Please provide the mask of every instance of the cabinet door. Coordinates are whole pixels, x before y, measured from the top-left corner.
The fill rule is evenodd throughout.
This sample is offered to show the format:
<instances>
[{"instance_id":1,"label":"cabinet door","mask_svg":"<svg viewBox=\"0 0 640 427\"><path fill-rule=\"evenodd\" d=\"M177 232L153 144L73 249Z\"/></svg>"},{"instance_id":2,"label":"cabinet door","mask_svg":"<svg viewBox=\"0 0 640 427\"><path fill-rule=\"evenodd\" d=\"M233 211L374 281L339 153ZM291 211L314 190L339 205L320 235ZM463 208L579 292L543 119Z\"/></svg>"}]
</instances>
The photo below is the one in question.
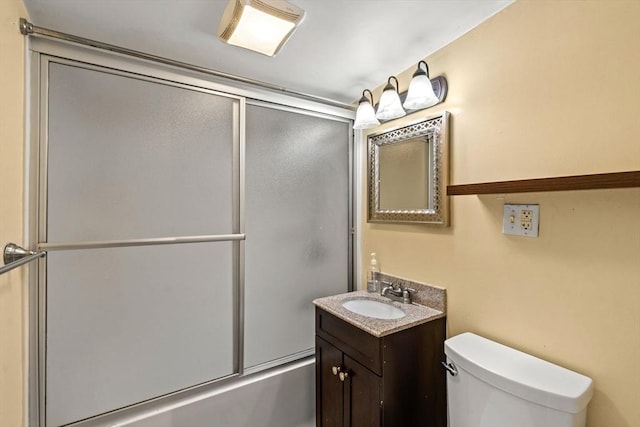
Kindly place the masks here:
<instances>
[{"instance_id":1,"label":"cabinet door","mask_svg":"<svg viewBox=\"0 0 640 427\"><path fill-rule=\"evenodd\" d=\"M343 417L344 410L343 405L343 383L333 372L333 367L342 368L342 352L332 345L320 338L316 337L316 413L317 427L343 427L344 420Z\"/></svg>"},{"instance_id":2,"label":"cabinet door","mask_svg":"<svg viewBox=\"0 0 640 427\"><path fill-rule=\"evenodd\" d=\"M344 403L345 407L345 426L352 427L377 427L381 426L381 389L382 379L371 371L346 355L344 355L344 366L348 375L345 381Z\"/></svg>"}]
</instances>

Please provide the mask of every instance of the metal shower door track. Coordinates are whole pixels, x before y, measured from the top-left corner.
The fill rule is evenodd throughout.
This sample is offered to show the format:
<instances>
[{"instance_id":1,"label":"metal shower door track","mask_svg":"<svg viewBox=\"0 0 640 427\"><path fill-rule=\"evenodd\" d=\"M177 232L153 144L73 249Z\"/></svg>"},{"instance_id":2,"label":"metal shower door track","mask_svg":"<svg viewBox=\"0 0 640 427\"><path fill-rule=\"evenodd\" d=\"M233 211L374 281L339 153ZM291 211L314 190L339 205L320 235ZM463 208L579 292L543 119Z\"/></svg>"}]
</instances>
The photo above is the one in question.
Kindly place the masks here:
<instances>
[{"instance_id":1,"label":"metal shower door track","mask_svg":"<svg viewBox=\"0 0 640 427\"><path fill-rule=\"evenodd\" d=\"M326 98L313 95L285 88L258 80L243 77L175 60L94 40L37 26L31 23L24 18L20 18L19 27L22 34L27 36L34 35L49 37L113 52L188 70L259 87L273 91L280 92L293 96L337 107L354 110L354 106Z\"/></svg>"}]
</instances>

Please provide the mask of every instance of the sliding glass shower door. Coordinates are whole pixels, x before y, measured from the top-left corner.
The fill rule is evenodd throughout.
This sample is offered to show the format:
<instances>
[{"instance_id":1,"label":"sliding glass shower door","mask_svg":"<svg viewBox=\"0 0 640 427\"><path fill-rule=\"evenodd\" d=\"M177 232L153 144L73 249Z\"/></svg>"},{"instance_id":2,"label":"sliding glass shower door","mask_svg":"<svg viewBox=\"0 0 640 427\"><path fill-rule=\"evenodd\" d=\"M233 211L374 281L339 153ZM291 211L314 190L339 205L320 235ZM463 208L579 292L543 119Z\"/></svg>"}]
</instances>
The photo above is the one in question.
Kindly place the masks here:
<instances>
[{"instance_id":1,"label":"sliding glass shower door","mask_svg":"<svg viewBox=\"0 0 640 427\"><path fill-rule=\"evenodd\" d=\"M348 291L352 274L352 155L349 119L253 100L199 86L43 55L39 64L39 136L34 164L38 165L34 224L36 244L48 253L39 270L34 325L37 336L38 412L42 427L56 427L85 420L89 426L99 415L119 413L138 404L204 388L222 380L231 384L245 375L312 354L314 346L314 298Z\"/></svg>"},{"instance_id":2,"label":"sliding glass shower door","mask_svg":"<svg viewBox=\"0 0 640 427\"><path fill-rule=\"evenodd\" d=\"M150 245L154 239L176 239L207 235L231 235L239 231L234 194L237 190L237 136L239 100L213 93L65 64L49 63L46 162L46 244L48 248L46 284L46 425L58 426L233 374L237 372L235 320L238 243L233 241L183 244Z\"/></svg>"},{"instance_id":3,"label":"sliding glass shower door","mask_svg":"<svg viewBox=\"0 0 640 427\"><path fill-rule=\"evenodd\" d=\"M244 364L246 368L257 367L288 356L314 350L314 320L312 300L319 297L346 292L350 275L350 179L349 122L290 109L275 109L267 104L247 105L246 178L246 264L245 275Z\"/></svg>"}]
</instances>

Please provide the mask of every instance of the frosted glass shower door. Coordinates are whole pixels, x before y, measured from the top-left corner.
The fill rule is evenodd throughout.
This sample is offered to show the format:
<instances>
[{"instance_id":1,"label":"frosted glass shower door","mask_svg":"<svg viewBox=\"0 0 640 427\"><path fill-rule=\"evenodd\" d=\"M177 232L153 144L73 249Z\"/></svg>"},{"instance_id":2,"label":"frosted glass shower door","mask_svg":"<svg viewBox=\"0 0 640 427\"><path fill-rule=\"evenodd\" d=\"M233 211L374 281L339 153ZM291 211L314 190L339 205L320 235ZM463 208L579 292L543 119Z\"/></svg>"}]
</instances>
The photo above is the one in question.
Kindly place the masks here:
<instances>
[{"instance_id":1,"label":"frosted glass shower door","mask_svg":"<svg viewBox=\"0 0 640 427\"><path fill-rule=\"evenodd\" d=\"M349 126L347 122L309 115L300 112L274 109L259 105L247 105L246 172L245 266L244 367L250 368L314 348L314 307L311 301L318 297L347 292L349 283L350 249L350 149Z\"/></svg>"},{"instance_id":2,"label":"frosted glass shower door","mask_svg":"<svg viewBox=\"0 0 640 427\"><path fill-rule=\"evenodd\" d=\"M78 243L235 234L239 232L237 115L239 100L205 91L51 61L48 68L46 145L46 219L40 239L60 247L48 251L46 274L40 297L46 307L45 383L47 427L59 426L237 373L237 287L239 243L232 241L128 247L124 244L87 249L72 249L71 245Z\"/></svg>"}]
</instances>

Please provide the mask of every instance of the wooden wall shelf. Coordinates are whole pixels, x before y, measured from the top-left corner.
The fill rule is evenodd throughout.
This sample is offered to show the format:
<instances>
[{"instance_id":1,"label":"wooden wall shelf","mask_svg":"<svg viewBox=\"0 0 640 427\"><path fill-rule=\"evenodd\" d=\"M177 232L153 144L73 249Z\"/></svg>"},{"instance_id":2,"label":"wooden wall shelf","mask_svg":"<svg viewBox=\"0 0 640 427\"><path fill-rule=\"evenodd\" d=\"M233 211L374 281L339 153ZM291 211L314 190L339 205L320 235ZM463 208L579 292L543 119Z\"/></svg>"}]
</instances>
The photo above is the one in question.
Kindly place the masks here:
<instances>
[{"instance_id":1,"label":"wooden wall shelf","mask_svg":"<svg viewBox=\"0 0 640 427\"><path fill-rule=\"evenodd\" d=\"M518 180L455 185L447 185L447 196L463 195L495 194L533 192L564 191L621 188L640 187L640 171L631 171L627 172L597 174Z\"/></svg>"}]
</instances>

